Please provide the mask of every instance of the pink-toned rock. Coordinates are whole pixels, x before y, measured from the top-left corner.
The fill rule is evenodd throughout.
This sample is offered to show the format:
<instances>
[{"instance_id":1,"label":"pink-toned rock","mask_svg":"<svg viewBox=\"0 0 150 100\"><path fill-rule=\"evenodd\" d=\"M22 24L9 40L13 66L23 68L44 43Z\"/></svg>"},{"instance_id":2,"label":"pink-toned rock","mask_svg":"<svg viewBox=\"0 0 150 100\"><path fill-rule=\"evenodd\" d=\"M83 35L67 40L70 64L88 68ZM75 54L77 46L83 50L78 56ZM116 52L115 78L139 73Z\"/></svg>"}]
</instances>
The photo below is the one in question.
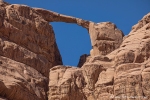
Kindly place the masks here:
<instances>
[{"instance_id":1,"label":"pink-toned rock","mask_svg":"<svg viewBox=\"0 0 150 100\"><path fill-rule=\"evenodd\" d=\"M33 9L27 6L23 5L9 5L5 7L6 11L5 13L4 13L6 17L4 18L3 16L3 25L0 29L0 37L4 37L1 41L3 51L2 49L2 55L12 59L26 64L34 68L39 71L44 75L48 77L49 69L55 65L60 64L62 64L61 59L61 55L60 57L59 53L55 40L54 33L52 28L47 21L46 21ZM45 69L45 72L44 70L42 71L41 69ZM24 49L25 47L25 51Z\"/></svg>"},{"instance_id":2,"label":"pink-toned rock","mask_svg":"<svg viewBox=\"0 0 150 100\"><path fill-rule=\"evenodd\" d=\"M136 31L131 31L126 37L118 49L113 51L113 52L107 55L107 57L112 58L110 59L115 59L114 61L116 65L118 65L124 63L131 63L135 62L136 63L141 63L145 61L149 58L150 54L150 50L149 52L150 47L149 42L150 44L150 38L149 40L150 34L149 35L150 29L150 27L149 29L150 23L147 23L147 24ZM142 20L143 20L149 16L149 14L145 16Z\"/></svg>"},{"instance_id":3,"label":"pink-toned rock","mask_svg":"<svg viewBox=\"0 0 150 100\"><path fill-rule=\"evenodd\" d=\"M83 93L82 88L84 88L85 85L84 80L83 73L81 69L73 67L65 66L56 66L52 68L51 67L50 73L49 80L50 78L49 83L49 97L48 95L49 100L82 100L86 99Z\"/></svg>"},{"instance_id":4,"label":"pink-toned rock","mask_svg":"<svg viewBox=\"0 0 150 100\"><path fill-rule=\"evenodd\" d=\"M48 82L49 73L49 69L56 65L62 64L62 62L60 54L56 43L54 34L52 26L35 10L34 9L24 5L20 5L14 4L12 5L4 2L0 2L0 96L9 100L47 100Z\"/></svg>"},{"instance_id":5,"label":"pink-toned rock","mask_svg":"<svg viewBox=\"0 0 150 100\"><path fill-rule=\"evenodd\" d=\"M109 51L110 49L109 48L105 48L104 50L109 52L106 52L102 54L101 49L97 49L97 51L95 51L93 47L91 54L91 55L86 58L84 55L82 58L84 63L82 67L75 70L74 71L78 70L82 70L82 77L83 77L80 83L86 83L82 85L80 85L82 88L76 90L82 90L82 94L84 95L84 99L82 98L77 99L80 100L149 100L150 98L149 92L150 93L149 83L150 62L149 58L150 52L149 46L150 36L149 22L142 27L135 31L131 31L129 35L128 35L123 38L122 32L116 33L121 35L118 36L120 37L115 37L113 38L113 34L109 35L105 34L111 37L106 39L103 35L101 30L95 32L94 28L90 33L92 43L97 45L95 47L96 48L102 45L97 44L99 42L97 41L92 41L95 40L100 36L99 40L100 42L103 38L107 40L107 42L114 39L119 44L116 44L116 48L112 49L112 51ZM105 31L109 33L110 28L108 27L112 26L115 26L111 23L109 23L105 22L107 23L102 23L99 25L105 26L106 30ZM57 76L52 74L53 71L50 71L50 79L52 79L49 83L50 85L53 79L52 76ZM65 72L63 72L67 74L68 78L64 80L70 79L70 77L75 75L68 74ZM148 14L141 20L145 20L145 18L148 18L149 14ZM58 98L61 100L69 100L68 98L62 99L64 98ZM58 97L63 94L58 94L57 98ZM100 35L95 35L94 33L97 33ZM93 24L94 27L96 27L96 24ZM110 26L107 26L107 24L110 24ZM71 100L75 100L72 97ZM92 31L93 33L93 34L91 36ZM57 69L56 72L60 69ZM100 28L99 26L97 30ZM116 28L114 27L111 29ZM90 31L90 26L89 29Z\"/></svg>"},{"instance_id":6,"label":"pink-toned rock","mask_svg":"<svg viewBox=\"0 0 150 100\"><path fill-rule=\"evenodd\" d=\"M84 19L77 18L70 16L65 15L57 13L52 11L39 8L34 8L34 10L35 10L42 15L42 16L46 21L51 22L61 22L70 23L74 23L83 27L87 29L89 29L89 25L90 21L82 20Z\"/></svg>"},{"instance_id":7,"label":"pink-toned rock","mask_svg":"<svg viewBox=\"0 0 150 100\"><path fill-rule=\"evenodd\" d=\"M125 36L123 35L122 31L117 28L116 25L110 22L106 22L96 23L78 18L73 17L60 14L49 10L45 10L40 8L31 8L25 5L9 4L0 0L0 100L150 100L150 84L149 86L150 67L150 13L146 15L135 25L133 27L129 35ZM81 26L87 29L91 38L92 50L90 51L90 55L81 55L79 62L78 67L67 66L63 66L60 54L56 43L53 29L49 22L60 22L73 23Z\"/></svg>"},{"instance_id":8,"label":"pink-toned rock","mask_svg":"<svg viewBox=\"0 0 150 100\"><path fill-rule=\"evenodd\" d=\"M93 23L92 24L92 21L89 25L89 32L91 40L92 48L93 48L90 53L92 56L99 55L105 55L113 51L119 47L122 42L123 36L124 36L122 32L122 31L119 30L116 26L116 25L110 22Z\"/></svg>"},{"instance_id":9,"label":"pink-toned rock","mask_svg":"<svg viewBox=\"0 0 150 100\"><path fill-rule=\"evenodd\" d=\"M47 89L48 90L46 86L48 82L48 79L45 77L43 75L33 68L22 63L18 62L15 61L5 57L1 56L0 57L0 91L0 95L10 100L46 100L47 96L46 91L47 93Z\"/></svg>"},{"instance_id":10,"label":"pink-toned rock","mask_svg":"<svg viewBox=\"0 0 150 100\"><path fill-rule=\"evenodd\" d=\"M150 23L150 13L149 13L141 19L137 24L133 26L131 32L135 32L145 26L145 25ZM147 29L149 29L150 27L150 26L146 28Z\"/></svg>"}]
</instances>

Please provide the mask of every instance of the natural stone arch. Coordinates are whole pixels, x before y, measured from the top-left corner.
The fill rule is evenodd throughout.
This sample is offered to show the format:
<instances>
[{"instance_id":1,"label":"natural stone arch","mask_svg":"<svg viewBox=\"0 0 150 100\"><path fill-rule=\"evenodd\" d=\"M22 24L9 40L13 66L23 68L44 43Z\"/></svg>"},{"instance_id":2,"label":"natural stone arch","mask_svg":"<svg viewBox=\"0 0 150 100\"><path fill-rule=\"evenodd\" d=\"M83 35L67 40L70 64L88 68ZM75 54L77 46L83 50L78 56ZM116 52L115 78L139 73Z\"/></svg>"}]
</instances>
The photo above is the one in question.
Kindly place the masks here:
<instances>
[{"instance_id":1,"label":"natural stone arch","mask_svg":"<svg viewBox=\"0 0 150 100\"><path fill-rule=\"evenodd\" d=\"M116 25L110 22L95 23L91 21L87 21L79 18L71 17L73 16L68 16L51 11L42 9L40 8L33 8L38 12L39 12L44 19L49 22L59 22L74 23L87 29L89 33L91 41L92 49L90 53L92 56L101 55L106 55L111 52L118 48L121 45L123 38L124 35L122 31L117 28Z\"/></svg>"},{"instance_id":2,"label":"natural stone arch","mask_svg":"<svg viewBox=\"0 0 150 100\"><path fill-rule=\"evenodd\" d=\"M61 14L51 11L39 8L33 8L38 12L39 12L46 21L51 22L60 22L73 23L77 24L87 29L89 29L89 27L90 21L82 20L84 19L76 18L74 17Z\"/></svg>"}]
</instances>

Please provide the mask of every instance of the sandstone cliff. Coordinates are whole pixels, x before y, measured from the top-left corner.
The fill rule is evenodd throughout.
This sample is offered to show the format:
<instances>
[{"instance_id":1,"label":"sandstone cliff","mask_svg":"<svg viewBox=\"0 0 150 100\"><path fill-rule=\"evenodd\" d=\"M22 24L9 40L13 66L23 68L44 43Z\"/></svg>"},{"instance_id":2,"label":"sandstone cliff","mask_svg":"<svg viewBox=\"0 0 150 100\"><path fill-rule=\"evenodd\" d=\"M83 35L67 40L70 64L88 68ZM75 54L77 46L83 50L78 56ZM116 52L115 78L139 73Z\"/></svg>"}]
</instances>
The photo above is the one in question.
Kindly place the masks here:
<instances>
[{"instance_id":1,"label":"sandstone cliff","mask_svg":"<svg viewBox=\"0 0 150 100\"><path fill-rule=\"evenodd\" d=\"M49 69L56 65L62 64L61 57L58 50L53 29L52 27L38 12L31 8L27 6L23 5L11 5L7 3L2 3L1 1L0 6L0 96L8 99L9 100L47 100L48 83Z\"/></svg>"},{"instance_id":2,"label":"sandstone cliff","mask_svg":"<svg viewBox=\"0 0 150 100\"><path fill-rule=\"evenodd\" d=\"M131 32L126 36L124 36L123 32L117 28L115 24L108 22L95 23L91 21L87 21L82 19L64 15L47 10L39 8L32 8L25 5L11 4L4 2L0 2L0 100L150 100L150 88L149 83L150 77L150 58L149 60L150 52L150 13L144 16L137 24L133 26ZM62 65L61 56L58 49L53 28L49 23L54 21L60 22L73 23L79 25L88 30L91 40L92 50L90 51L90 55L85 54L81 56L78 67L66 66Z\"/></svg>"},{"instance_id":3,"label":"sandstone cliff","mask_svg":"<svg viewBox=\"0 0 150 100\"><path fill-rule=\"evenodd\" d=\"M149 46L150 36L150 13L145 16L134 26L129 34L125 37L123 34L113 23L109 22L96 23L90 22L89 27L89 31L91 42L93 48L90 53L90 56L86 55L82 55L78 64L80 68L71 67L67 66L66 67L62 66L56 66L50 69L49 84L49 92L48 96L49 100L107 100L150 100L149 77L150 73L149 68L149 61L150 50Z\"/></svg>"},{"instance_id":4,"label":"sandstone cliff","mask_svg":"<svg viewBox=\"0 0 150 100\"><path fill-rule=\"evenodd\" d=\"M78 64L81 68L58 66L56 66L50 69L49 84L49 97L48 95L49 100L107 100L150 100L150 89L149 85L150 75L150 58L149 60L150 52L150 13L141 18L143 19L138 22L138 24L134 25L131 31L127 36L123 36L123 34L113 23L109 22L96 23L90 22L89 27L89 33L91 38L91 42L93 47L90 56L82 55Z\"/></svg>"}]
</instances>

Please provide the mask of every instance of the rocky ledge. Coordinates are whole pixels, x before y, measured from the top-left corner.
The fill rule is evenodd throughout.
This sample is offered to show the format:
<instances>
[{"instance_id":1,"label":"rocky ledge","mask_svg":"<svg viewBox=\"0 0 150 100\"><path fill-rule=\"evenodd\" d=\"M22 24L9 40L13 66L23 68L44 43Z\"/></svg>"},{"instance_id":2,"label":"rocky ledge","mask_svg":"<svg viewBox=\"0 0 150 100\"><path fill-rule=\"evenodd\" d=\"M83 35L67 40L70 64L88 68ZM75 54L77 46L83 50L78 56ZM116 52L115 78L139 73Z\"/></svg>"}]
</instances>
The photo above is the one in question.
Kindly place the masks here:
<instances>
[{"instance_id":1,"label":"rocky ledge","mask_svg":"<svg viewBox=\"0 0 150 100\"><path fill-rule=\"evenodd\" d=\"M150 58L149 60L150 52L150 13L144 16L137 24L133 26L131 32L126 36L124 36L123 32L117 28L116 24L109 22L105 22L95 23L91 21L87 21L82 19L64 15L47 10L39 8L32 8L25 5L11 4L1 1L0 4L0 100L124 100L150 100ZM48 22L60 22L73 23L79 25L88 30L91 41L92 49L89 55L87 54L82 55L79 62L78 67L64 66L62 62L61 56L58 49L53 28Z\"/></svg>"}]
</instances>

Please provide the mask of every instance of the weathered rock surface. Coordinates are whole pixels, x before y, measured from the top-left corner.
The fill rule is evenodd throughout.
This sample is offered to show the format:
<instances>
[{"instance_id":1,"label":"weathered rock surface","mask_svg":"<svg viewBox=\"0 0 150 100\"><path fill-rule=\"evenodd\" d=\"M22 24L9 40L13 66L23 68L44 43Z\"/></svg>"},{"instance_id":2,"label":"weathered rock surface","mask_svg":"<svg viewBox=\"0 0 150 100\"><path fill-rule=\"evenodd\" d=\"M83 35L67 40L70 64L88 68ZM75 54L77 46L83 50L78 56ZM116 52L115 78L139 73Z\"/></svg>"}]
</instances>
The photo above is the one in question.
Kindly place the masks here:
<instances>
[{"instance_id":1,"label":"weathered rock surface","mask_svg":"<svg viewBox=\"0 0 150 100\"><path fill-rule=\"evenodd\" d=\"M3 100L7 100L5 99L12 100L47 100L49 69L56 65L60 65L62 64L61 57L59 53L55 39L55 37L52 26L35 10L34 9L24 5L19 5L15 4L11 5L7 3L3 2L0 2L0 99Z\"/></svg>"},{"instance_id":2,"label":"weathered rock surface","mask_svg":"<svg viewBox=\"0 0 150 100\"><path fill-rule=\"evenodd\" d=\"M15 61L5 57L1 56L0 57L1 61L0 70L0 95L7 98L7 99L14 100L44 100L46 99L46 95L47 87L46 87L48 79L45 77L43 75L33 68L22 63L18 62Z\"/></svg>"},{"instance_id":3,"label":"weathered rock surface","mask_svg":"<svg viewBox=\"0 0 150 100\"><path fill-rule=\"evenodd\" d=\"M83 27L87 29L89 29L89 27L90 21L82 20L84 19L77 18L70 16L68 16L61 14L51 11L39 8L35 8L33 9L37 11L37 12L41 14L41 15L46 21L51 22L63 22L70 23L74 23Z\"/></svg>"},{"instance_id":4,"label":"weathered rock surface","mask_svg":"<svg viewBox=\"0 0 150 100\"><path fill-rule=\"evenodd\" d=\"M96 23L78 18L73 17L64 15L47 10L39 8L31 8L25 5L9 4L4 2L0 0L0 100L150 100L150 57L150 13L144 16L137 24L133 26L131 31L128 36L124 36L122 31L118 29L116 25L110 22L106 22ZM90 55L85 54L81 56L79 62L78 67L67 66L63 66L60 54L56 43L53 29L49 22L55 22L53 21L60 22L73 23L81 26L87 29L89 33L91 40L92 50L90 51Z\"/></svg>"},{"instance_id":5,"label":"weathered rock surface","mask_svg":"<svg viewBox=\"0 0 150 100\"><path fill-rule=\"evenodd\" d=\"M91 21L89 25L89 30L92 44L93 48L90 56L82 55L80 58L79 64L81 68L70 68L75 70L69 72L73 74L69 74L67 72L59 70L65 67L55 66L50 70L50 75L49 86L50 88L59 87L63 86L58 84L62 83L60 81L66 82L70 80L69 87L65 87L69 90L65 93L68 95L68 98L63 98L59 97L64 93L59 92L56 97L59 100L74 100L74 97L72 97L71 92L75 89L71 85L73 81L76 86L76 90L78 93L83 95L81 98L81 95L76 96L77 100L150 100L150 88L149 84L150 80L149 75L150 77L150 50L149 46L150 36L150 14L146 14L140 22L133 27L131 31L128 35L124 37L123 33L118 29L117 29L115 25L109 22L105 22L96 24ZM59 78L55 79L51 76L57 76L53 73L59 72L58 76L59 75L64 75L62 76L66 78ZM80 70L80 74L82 78L78 79L75 73ZM50 82L57 80L57 85ZM49 100L54 100L50 98L53 95L49 95ZM49 89L49 93L51 93L52 89ZM79 86L80 83L81 88L77 86ZM72 80L77 80L75 82ZM56 90L53 90L53 94L54 92ZM55 69L55 72L52 70ZM66 93L71 93L69 94Z\"/></svg>"},{"instance_id":6,"label":"weathered rock surface","mask_svg":"<svg viewBox=\"0 0 150 100\"><path fill-rule=\"evenodd\" d=\"M89 25L89 32L91 40L92 48L93 48L90 53L92 55L90 56L101 55L105 55L113 51L119 47L121 45L122 41L124 35L123 35L122 31L117 28L116 25L110 22L93 23L92 24L92 21Z\"/></svg>"},{"instance_id":7,"label":"weathered rock surface","mask_svg":"<svg viewBox=\"0 0 150 100\"><path fill-rule=\"evenodd\" d=\"M77 67L82 67L85 62L89 60L90 57L88 56L90 55L84 54L82 56L81 54Z\"/></svg>"},{"instance_id":8,"label":"weathered rock surface","mask_svg":"<svg viewBox=\"0 0 150 100\"><path fill-rule=\"evenodd\" d=\"M83 100L85 97L83 93L82 88L84 87L85 83L83 83L84 81L83 74L82 70L74 67L64 66L55 66L57 67L53 67L50 71L49 89L49 97L48 95L49 100Z\"/></svg>"}]
</instances>

